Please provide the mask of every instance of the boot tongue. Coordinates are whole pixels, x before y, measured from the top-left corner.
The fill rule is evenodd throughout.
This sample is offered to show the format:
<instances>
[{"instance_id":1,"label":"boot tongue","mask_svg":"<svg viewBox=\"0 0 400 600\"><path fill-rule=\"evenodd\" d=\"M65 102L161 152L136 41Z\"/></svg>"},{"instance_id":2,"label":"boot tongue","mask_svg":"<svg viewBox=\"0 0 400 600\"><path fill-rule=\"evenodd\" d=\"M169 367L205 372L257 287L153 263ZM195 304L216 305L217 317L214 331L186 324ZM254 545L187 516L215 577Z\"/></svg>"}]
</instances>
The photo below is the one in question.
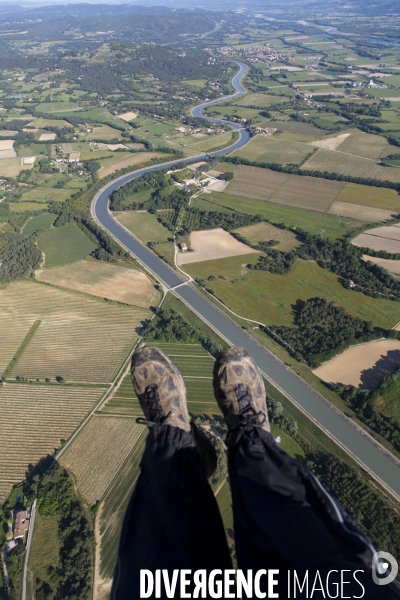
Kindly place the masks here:
<instances>
[{"instance_id":1,"label":"boot tongue","mask_svg":"<svg viewBox=\"0 0 400 600\"><path fill-rule=\"evenodd\" d=\"M249 415L254 414L254 410L251 405L251 396L249 388L246 384L241 383L234 385L234 391L238 402L239 410L239 415Z\"/></svg>"}]
</instances>

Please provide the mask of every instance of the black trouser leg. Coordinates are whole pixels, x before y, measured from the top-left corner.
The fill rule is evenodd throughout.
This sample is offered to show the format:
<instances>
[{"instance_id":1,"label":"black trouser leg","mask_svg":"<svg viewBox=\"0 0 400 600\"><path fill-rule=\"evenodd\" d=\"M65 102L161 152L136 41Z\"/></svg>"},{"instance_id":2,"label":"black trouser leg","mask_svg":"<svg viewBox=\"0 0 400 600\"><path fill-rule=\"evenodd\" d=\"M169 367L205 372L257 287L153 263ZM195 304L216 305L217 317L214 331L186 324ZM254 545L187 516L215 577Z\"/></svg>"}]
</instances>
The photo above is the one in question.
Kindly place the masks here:
<instances>
[{"instance_id":1,"label":"black trouser leg","mask_svg":"<svg viewBox=\"0 0 400 600\"><path fill-rule=\"evenodd\" d=\"M288 571L296 571L302 582L307 570L313 583L317 569L325 582L330 570L349 570L344 580L352 579L352 583L344 586L344 597L362 597L367 600L399 598L391 586L379 586L372 582L372 573L357 556L357 540L353 543L336 535L329 525L329 517L325 518L323 508L313 497L312 481L307 481L307 471L284 452L274 440L272 435L258 428L231 435L228 444L229 467L233 504L236 549L239 569L279 569L279 598L286 598L288 593ZM297 591L297 598L312 597L316 600L330 596L317 592L310 596L311 583L308 594ZM354 579L352 573L358 569L365 571L356 575L366 590L363 597L362 588ZM262 590L267 593L266 576L262 580ZM335 582L335 573L331 573L330 580ZM329 591L334 598L334 587Z\"/></svg>"},{"instance_id":2,"label":"black trouser leg","mask_svg":"<svg viewBox=\"0 0 400 600\"><path fill-rule=\"evenodd\" d=\"M150 429L141 463L141 473L127 509L123 524L111 600L133 600L139 597L140 569L148 569L154 573L156 569L193 569L224 569L232 567L224 529L216 501L201 467L199 456L190 433L174 427L156 425ZM178 587L176 597L180 597Z\"/></svg>"}]
</instances>

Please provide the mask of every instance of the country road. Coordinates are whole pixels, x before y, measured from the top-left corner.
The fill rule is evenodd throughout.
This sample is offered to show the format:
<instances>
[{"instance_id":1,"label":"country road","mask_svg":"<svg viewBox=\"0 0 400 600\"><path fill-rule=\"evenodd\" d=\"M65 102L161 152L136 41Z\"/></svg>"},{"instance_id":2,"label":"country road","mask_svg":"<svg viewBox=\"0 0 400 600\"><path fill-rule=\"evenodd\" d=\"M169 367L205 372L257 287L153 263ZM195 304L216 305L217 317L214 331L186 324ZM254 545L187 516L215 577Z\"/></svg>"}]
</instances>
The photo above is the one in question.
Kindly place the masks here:
<instances>
[{"instance_id":1,"label":"country road","mask_svg":"<svg viewBox=\"0 0 400 600\"><path fill-rule=\"evenodd\" d=\"M204 153L195 156L141 169L118 178L108 184L97 194L92 203L92 214L97 223L102 227L149 271L168 290L180 286L172 292L180 299L216 332L230 344L244 347L253 357L266 378L290 399L385 487L400 499L400 462L395 458L314 390L293 371L253 338L216 306L197 290L193 284L189 283L114 219L108 207L109 198L113 191L125 183L146 173L184 162L193 162L204 157ZM210 152L207 156L217 156L225 154L244 145L250 138L250 132L238 124L206 117L200 113L203 108L244 94L245 90L240 83L240 79L246 70L247 66L238 61L234 61L240 69L231 82L237 93L201 105L192 109L191 114L197 117L229 125L239 133L239 139L229 147L215 152Z\"/></svg>"}]
</instances>

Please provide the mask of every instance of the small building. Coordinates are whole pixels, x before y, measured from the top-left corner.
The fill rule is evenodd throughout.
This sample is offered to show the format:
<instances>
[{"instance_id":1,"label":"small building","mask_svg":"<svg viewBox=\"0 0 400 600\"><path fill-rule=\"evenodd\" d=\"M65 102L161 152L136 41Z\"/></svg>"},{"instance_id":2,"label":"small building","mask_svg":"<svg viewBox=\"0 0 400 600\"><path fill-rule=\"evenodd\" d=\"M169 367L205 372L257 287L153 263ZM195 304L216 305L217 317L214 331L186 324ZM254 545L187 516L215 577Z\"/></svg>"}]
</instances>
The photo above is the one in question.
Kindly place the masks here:
<instances>
[{"instance_id":1,"label":"small building","mask_svg":"<svg viewBox=\"0 0 400 600\"><path fill-rule=\"evenodd\" d=\"M28 515L26 511L21 510L15 513L14 526L14 535L13 533L14 540L18 539L22 539L24 541L25 537L25 533L29 530L29 520Z\"/></svg>"},{"instance_id":2,"label":"small building","mask_svg":"<svg viewBox=\"0 0 400 600\"><path fill-rule=\"evenodd\" d=\"M181 242L180 241L179 246L182 252L186 252L187 250L187 244L183 242Z\"/></svg>"}]
</instances>

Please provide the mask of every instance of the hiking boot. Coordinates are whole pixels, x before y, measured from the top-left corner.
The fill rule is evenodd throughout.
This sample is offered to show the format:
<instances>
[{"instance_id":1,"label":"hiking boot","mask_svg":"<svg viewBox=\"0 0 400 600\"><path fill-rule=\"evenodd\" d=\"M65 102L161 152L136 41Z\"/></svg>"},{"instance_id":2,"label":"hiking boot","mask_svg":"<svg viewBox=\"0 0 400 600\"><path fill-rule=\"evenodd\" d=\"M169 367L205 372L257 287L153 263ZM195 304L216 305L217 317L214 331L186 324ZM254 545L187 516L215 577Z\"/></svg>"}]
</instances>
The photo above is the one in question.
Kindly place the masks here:
<instances>
[{"instance_id":1,"label":"hiking boot","mask_svg":"<svg viewBox=\"0 0 400 600\"><path fill-rule=\"evenodd\" d=\"M131 365L131 373L133 385L146 419L146 424L150 426L165 424L190 432L191 428L190 418L186 403L186 390L184 381L177 367L163 351L155 347L145 346L133 354Z\"/></svg>"},{"instance_id":2,"label":"hiking boot","mask_svg":"<svg viewBox=\"0 0 400 600\"><path fill-rule=\"evenodd\" d=\"M266 431L270 431L267 412L265 388L262 378L254 361L243 348L233 346L222 351L215 363L213 383L215 397L227 423L229 432L250 427L258 427Z\"/></svg>"}]
</instances>

